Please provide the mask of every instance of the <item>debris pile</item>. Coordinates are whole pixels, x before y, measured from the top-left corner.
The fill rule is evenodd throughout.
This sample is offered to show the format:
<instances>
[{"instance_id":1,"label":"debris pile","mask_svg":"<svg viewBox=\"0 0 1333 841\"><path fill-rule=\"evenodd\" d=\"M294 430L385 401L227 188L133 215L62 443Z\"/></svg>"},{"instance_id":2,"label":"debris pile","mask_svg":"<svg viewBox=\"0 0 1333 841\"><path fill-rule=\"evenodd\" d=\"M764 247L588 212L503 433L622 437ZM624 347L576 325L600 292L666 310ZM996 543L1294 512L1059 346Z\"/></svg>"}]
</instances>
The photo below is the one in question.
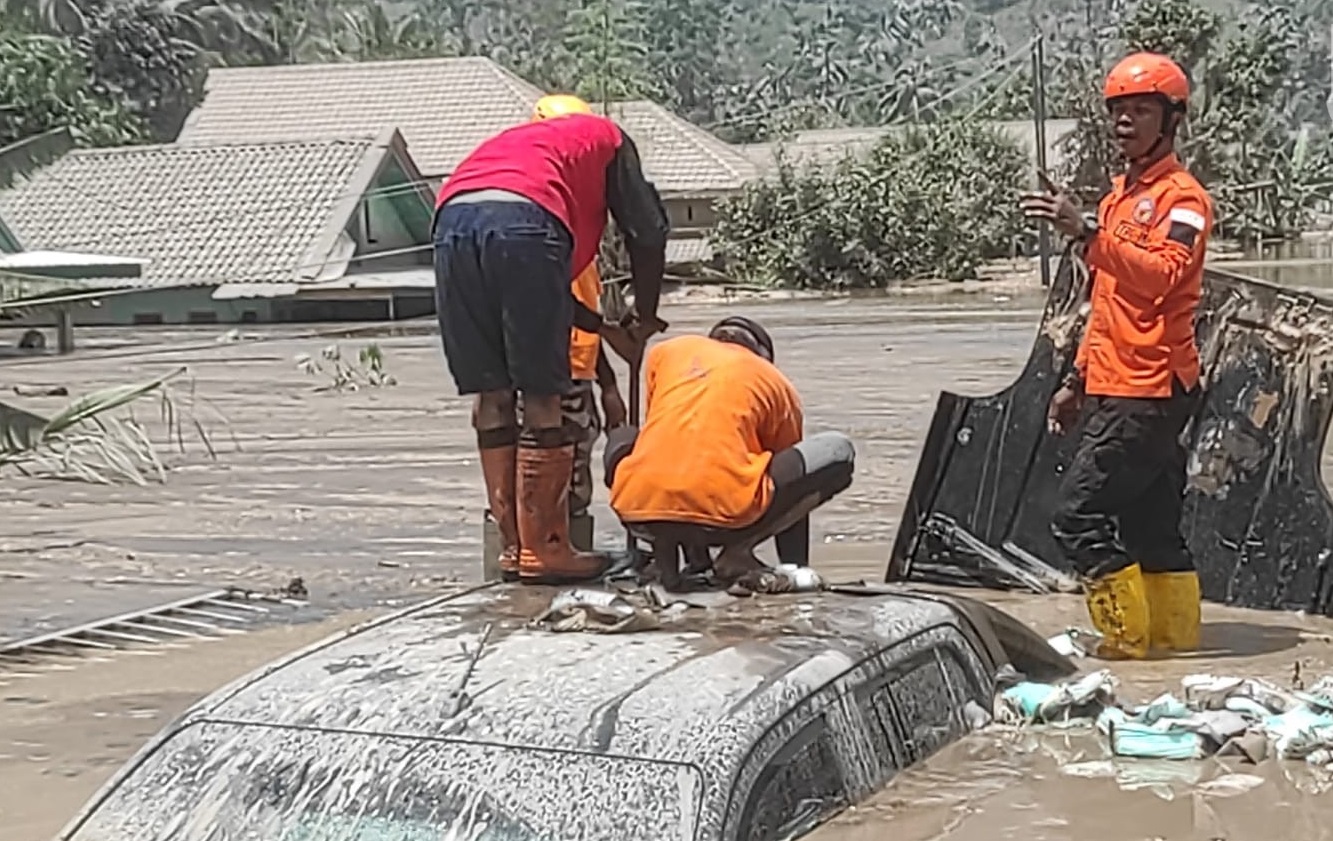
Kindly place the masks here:
<instances>
[{"instance_id":1,"label":"debris pile","mask_svg":"<svg viewBox=\"0 0 1333 841\"><path fill-rule=\"evenodd\" d=\"M1333 773L1333 676L1323 678L1306 691L1283 689L1265 680L1203 674L1188 676L1182 682L1182 698L1168 692L1142 706L1123 706L1115 700L1116 678L1104 669L1058 685L1018 681L1001 692L996 701L996 719L1000 723L1065 727L1092 726L1105 738L1112 756L1147 759L1189 760L1215 756L1232 756L1256 765L1271 756L1282 760L1300 760Z\"/></svg>"},{"instance_id":2,"label":"debris pile","mask_svg":"<svg viewBox=\"0 0 1333 841\"><path fill-rule=\"evenodd\" d=\"M658 583L641 587L626 583L610 589L576 588L557 592L545 610L531 621L534 626L554 632L629 633L654 630L682 619L690 610L719 608L734 603L737 599L733 596L718 591L678 594L669 592Z\"/></svg>"}]
</instances>

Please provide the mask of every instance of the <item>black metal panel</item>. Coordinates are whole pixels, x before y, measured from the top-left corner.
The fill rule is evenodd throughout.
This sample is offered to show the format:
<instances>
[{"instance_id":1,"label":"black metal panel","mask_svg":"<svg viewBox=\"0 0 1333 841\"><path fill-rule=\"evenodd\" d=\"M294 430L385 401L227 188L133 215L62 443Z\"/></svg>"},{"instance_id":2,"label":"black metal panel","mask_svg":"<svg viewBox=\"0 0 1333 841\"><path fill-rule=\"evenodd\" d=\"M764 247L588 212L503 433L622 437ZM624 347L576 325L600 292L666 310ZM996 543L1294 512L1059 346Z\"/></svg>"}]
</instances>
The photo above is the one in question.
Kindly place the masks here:
<instances>
[{"instance_id":1,"label":"black metal panel","mask_svg":"<svg viewBox=\"0 0 1333 841\"><path fill-rule=\"evenodd\" d=\"M1327 573L1333 553L1333 506L1320 474L1320 462L1333 404L1329 393L1333 358L1333 300L1210 269L1206 273L1198 327L1206 394L1186 434L1192 450L1183 528L1200 569L1205 599L1267 609L1300 609L1333 616L1333 577ZM1073 573L1049 532L1049 518L1078 435L1050 436L1045 429L1046 404L1071 364L1083 317L1085 275L1066 257L1054 281L1031 355L1019 380L997 395L971 398L945 392L941 395L892 552L885 579L1048 590Z\"/></svg>"}]
</instances>

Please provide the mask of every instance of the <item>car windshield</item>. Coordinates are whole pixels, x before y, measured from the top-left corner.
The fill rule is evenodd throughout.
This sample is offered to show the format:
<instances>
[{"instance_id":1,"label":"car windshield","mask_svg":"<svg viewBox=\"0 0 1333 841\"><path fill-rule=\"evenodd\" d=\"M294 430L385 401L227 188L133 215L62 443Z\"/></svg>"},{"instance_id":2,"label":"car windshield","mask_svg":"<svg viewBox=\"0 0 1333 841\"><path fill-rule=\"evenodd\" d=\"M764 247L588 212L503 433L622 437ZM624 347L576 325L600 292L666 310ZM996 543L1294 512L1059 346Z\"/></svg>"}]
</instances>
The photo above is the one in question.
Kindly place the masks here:
<instances>
[{"instance_id":1,"label":"car windshield","mask_svg":"<svg viewBox=\"0 0 1333 841\"><path fill-rule=\"evenodd\" d=\"M703 784L694 767L630 759L438 740L202 722L184 728L151 754L106 797L73 834L74 841L489 841L564 841L575 838L653 840L692 838Z\"/></svg>"}]
</instances>

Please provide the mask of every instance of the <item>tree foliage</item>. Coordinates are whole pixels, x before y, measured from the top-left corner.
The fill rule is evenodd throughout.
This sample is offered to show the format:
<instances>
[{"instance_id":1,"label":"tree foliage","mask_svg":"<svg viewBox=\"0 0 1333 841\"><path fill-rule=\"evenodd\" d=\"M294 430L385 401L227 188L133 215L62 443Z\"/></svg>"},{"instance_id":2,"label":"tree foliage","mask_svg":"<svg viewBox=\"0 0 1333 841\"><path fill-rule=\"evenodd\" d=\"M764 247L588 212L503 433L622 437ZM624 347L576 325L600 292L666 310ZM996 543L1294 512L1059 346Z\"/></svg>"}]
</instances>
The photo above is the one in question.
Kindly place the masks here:
<instances>
[{"instance_id":1,"label":"tree foliage","mask_svg":"<svg viewBox=\"0 0 1333 841\"><path fill-rule=\"evenodd\" d=\"M973 277L982 261L1012 254L1023 229L1016 207L1017 193L1029 159L1000 129L977 121L953 119L919 126L907 126L886 136L866 158L847 157L831 167L800 168L781 158L774 178L749 186L740 196L722 203L712 241L727 259L729 271L738 278L767 285L780 283L800 288L882 288L897 280L940 276L958 280Z\"/></svg>"},{"instance_id":2,"label":"tree foliage","mask_svg":"<svg viewBox=\"0 0 1333 841\"><path fill-rule=\"evenodd\" d=\"M1219 235L1246 241L1289 235L1307 226L1318 204L1326 201L1333 176L1327 103L1327 43L1311 49L1311 34L1327 28L1317 23L1313 10L1293 0L1277 0L1245 8L1231 27L1227 19L1192 0L1114 0L1120 11L1103 25L1098 38L1125 51L1148 50L1166 53L1178 61L1192 80L1189 115L1180 135L1179 150L1192 171L1209 187L1217 206ZM1067 52L1071 80L1083 80L1062 93L1062 105L1079 126L1068 144L1068 159L1076 165L1064 174L1073 186L1089 197L1101 193L1119 165L1098 83L1106 69L1086 47L1080 52Z\"/></svg>"},{"instance_id":3,"label":"tree foliage","mask_svg":"<svg viewBox=\"0 0 1333 841\"><path fill-rule=\"evenodd\" d=\"M34 33L31 37L59 43L59 49L87 92L68 107L86 110L88 101L111 103L112 110L128 112L142 130L132 133L137 139L172 140L190 109L199 101L206 64L206 47L210 42L209 7L201 0L192 3L161 0L8 0L3 10L8 19ZM124 132L90 132L72 124L80 138L94 144L126 141ZM21 98L12 104L17 110L45 114L38 100ZM20 74L22 67L17 56L0 64L0 73Z\"/></svg>"},{"instance_id":4,"label":"tree foliage","mask_svg":"<svg viewBox=\"0 0 1333 841\"><path fill-rule=\"evenodd\" d=\"M569 9L560 45L560 77L558 87L590 100L603 102L644 98L658 98L659 90L649 69L645 6L632 0L583 0Z\"/></svg>"},{"instance_id":5,"label":"tree foliage","mask_svg":"<svg viewBox=\"0 0 1333 841\"><path fill-rule=\"evenodd\" d=\"M201 39L193 22L164 5L146 0L82 0L83 29L73 41L89 62L94 92L110 100L120 103L140 120L152 139L166 141L174 139L188 113L200 101L206 68L202 55Z\"/></svg>"},{"instance_id":6,"label":"tree foliage","mask_svg":"<svg viewBox=\"0 0 1333 841\"><path fill-rule=\"evenodd\" d=\"M110 97L97 93L84 56L69 40L47 35L24 33L13 23L0 25L0 147L55 129L68 127L77 140L92 145L117 145L135 142L143 136L144 126L123 104Z\"/></svg>"}]
</instances>

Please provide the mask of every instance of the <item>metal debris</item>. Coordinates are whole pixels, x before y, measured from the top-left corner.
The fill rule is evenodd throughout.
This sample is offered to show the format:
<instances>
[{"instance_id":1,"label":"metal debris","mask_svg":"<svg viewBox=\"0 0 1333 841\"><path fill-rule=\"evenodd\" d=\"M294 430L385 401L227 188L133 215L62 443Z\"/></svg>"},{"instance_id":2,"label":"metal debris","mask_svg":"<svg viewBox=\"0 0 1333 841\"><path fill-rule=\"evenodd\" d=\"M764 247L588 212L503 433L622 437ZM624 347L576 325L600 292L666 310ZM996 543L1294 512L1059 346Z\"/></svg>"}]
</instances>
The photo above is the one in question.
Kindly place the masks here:
<instances>
[{"instance_id":1,"label":"metal debris","mask_svg":"<svg viewBox=\"0 0 1333 841\"><path fill-rule=\"evenodd\" d=\"M297 607L306 605L306 591L300 579L294 579L288 586L273 593L265 594L234 587L216 590L143 610L133 611L84 624L0 645L0 684L12 679L68 667L69 661L126 651L169 646L182 641L212 639L244 632L246 627L267 618L275 606Z\"/></svg>"}]
</instances>

